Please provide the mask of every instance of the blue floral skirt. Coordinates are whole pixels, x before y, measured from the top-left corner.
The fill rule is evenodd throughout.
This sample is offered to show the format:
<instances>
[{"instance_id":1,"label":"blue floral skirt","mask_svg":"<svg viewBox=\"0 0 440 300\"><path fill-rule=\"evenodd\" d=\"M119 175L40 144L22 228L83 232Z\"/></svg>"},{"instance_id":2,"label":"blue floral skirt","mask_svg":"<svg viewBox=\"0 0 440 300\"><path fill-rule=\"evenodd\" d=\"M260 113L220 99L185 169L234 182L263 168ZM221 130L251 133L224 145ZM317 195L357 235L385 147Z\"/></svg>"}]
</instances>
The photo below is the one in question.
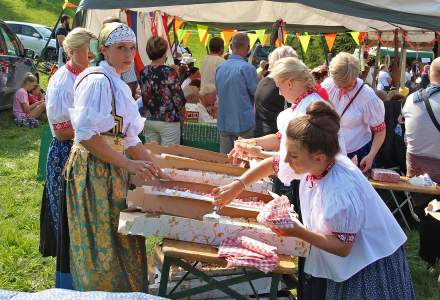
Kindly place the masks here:
<instances>
[{"instance_id":1,"label":"blue floral skirt","mask_svg":"<svg viewBox=\"0 0 440 300\"><path fill-rule=\"evenodd\" d=\"M327 280L326 299L330 300L341 299L348 299L352 300L361 299L411 300L416 299L411 277L403 245L391 255L381 259L367 266L347 280L342 282L335 282L331 280Z\"/></svg>"}]
</instances>

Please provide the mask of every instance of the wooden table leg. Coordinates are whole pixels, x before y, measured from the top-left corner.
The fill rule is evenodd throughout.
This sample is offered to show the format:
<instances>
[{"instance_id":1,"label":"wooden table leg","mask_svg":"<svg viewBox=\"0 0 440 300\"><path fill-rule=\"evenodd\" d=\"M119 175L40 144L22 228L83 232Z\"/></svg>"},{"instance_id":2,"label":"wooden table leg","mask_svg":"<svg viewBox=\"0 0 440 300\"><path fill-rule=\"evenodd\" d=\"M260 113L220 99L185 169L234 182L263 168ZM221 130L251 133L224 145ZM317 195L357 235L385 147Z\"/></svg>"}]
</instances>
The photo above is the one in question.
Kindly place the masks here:
<instances>
[{"instance_id":1,"label":"wooden table leg","mask_svg":"<svg viewBox=\"0 0 440 300\"><path fill-rule=\"evenodd\" d=\"M170 258L166 256L164 256L164 260L163 261L161 275L159 289L158 296L163 296L164 298L167 294L167 289L169 277L170 267L171 265Z\"/></svg>"}]
</instances>

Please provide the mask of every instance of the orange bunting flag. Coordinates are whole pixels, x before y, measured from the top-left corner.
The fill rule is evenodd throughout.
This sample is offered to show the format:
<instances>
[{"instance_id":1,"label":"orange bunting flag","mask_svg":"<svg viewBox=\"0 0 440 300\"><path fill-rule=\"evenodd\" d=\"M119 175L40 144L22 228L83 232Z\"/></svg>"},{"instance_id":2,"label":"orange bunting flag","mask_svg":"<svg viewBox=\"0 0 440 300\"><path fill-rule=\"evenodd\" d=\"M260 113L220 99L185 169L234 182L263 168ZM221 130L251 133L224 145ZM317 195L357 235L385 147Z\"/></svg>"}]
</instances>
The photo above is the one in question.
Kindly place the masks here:
<instances>
[{"instance_id":1,"label":"orange bunting flag","mask_svg":"<svg viewBox=\"0 0 440 300\"><path fill-rule=\"evenodd\" d=\"M337 34L335 33L330 33L328 34L324 34L324 35L328 48L329 51L332 51L332 47L333 48L336 37Z\"/></svg>"},{"instance_id":2,"label":"orange bunting flag","mask_svg":"<svg viewBox=\"0 0 440 300\"><path fill-rule=\"evenodd\" d=\"M248 33L247 35L249 39L250 43L250 47L252 50L252 46L253 47L255 43L258 38L258 35L253 33Z\"/></svg>"},{"instance_id":3,"label":"orange bunting flag","mask_svg":"<svg viewBox=\"0 0 440 300\"><path fill-rule=\"evenodd\" d=\"M197 24L197 27L199 38L202 44L204 44L205 40L205 39L207 36L208 26Z\"/></svg>"},{"instance_id":4,"label":"orange bunting flag","mask_svg":"<svg viewBox=\"0 0 440 300\"><path fill-rule=\"evenodd\" d=\"M226 29L221 32L221 37L224 41L225 47L229 47L228 46L231 40L235 33L235 30L230 29Z\"/></svg>"},{"instance_id":5,"label":"orange bunting flag","mask_svg":"<svg viewBox=\"0 0 440 300\"><path fill-rule=\"evenodd\" d=\"M359 40L360 32L350 32L351 35L356 44L358 45L360 44Z\"/></svg>"},{"instance_id":6,"label":"orange bunting flag","mask_svg":"<svg viewBox=\"0 0 440 300\"><path fill-rule=\"evenodd\" d=\"M78 6L72 3L68 2L68 0L65 0L63 6L63 10L68 9L76 9L77 7Z\"/></svg>"},{"instance_id":7,"label":"orange bunting flag","mask_svg":"<svg viewBox=\"0 0 440 300\"><path fill-rule=\"evenodd\" d=\"M174 22L175 22L175 26L176 30L181 28L182 24L183 26L184 21L180 19L175 17Z\"/></svg>"},{"instance_id":8,"label":"orange bunting flag","mask_svg":"<svg viewBox=\"0 0 440 300\"><path fill-rule=\"evenodd\" d=\"M263 46L266 45L268 44L266 43L270 43L270 34L264 34L262 38L261 42Z\"/></svg>"},{"instance_id":9,"label":"orange bunting flag","mask_svg":"<svg viewBox=\"0 0 440 300\"><path fill-rule=\"evenodd\" d=\"M303 50L305 55L305 52L306 54L309 45L311 36L307 35L302 35L298 36L300 42Z\"/></svg>"},{"instance_id":10,"label":"orange bunting flag","mask_svg":"<svg viewBox=\"0 0 440 300\"><path fill-rule=\"evenodd\" d=\"M182 38L182 44L185 45L187 44L190 34L190 31L185 31Z\"/></svg>"}]
</instances>

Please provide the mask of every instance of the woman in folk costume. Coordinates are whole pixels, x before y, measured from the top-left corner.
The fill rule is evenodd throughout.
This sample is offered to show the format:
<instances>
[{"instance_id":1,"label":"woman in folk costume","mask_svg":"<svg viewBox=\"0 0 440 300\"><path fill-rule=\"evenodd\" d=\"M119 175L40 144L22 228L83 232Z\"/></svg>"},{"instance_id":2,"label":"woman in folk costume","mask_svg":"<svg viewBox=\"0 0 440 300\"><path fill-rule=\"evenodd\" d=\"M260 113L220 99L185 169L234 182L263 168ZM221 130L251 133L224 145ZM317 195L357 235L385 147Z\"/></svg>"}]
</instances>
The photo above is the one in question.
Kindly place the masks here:
<instances>
[{"instance_id":1,"label":"woman in folk costume","mask_svg":"<svg viewBox=\"0 0 440 300\"><path fill-rule=\"evenodd\" d=\"M40 247L44 256L48 255L57 256L56 288L71 288L72 284L69 270L68 257L68 249L64 244L65 233L68 233L67 226L67 218L65 208L65 199L62 184L63 180L62 171L67 161L73 142L74 135L68 110L73 107L74 97L74 83L78 75L89 66L89 61L94 58L89 48L90 39L97 38L89 31L81 27L73 29L62 43L68 57L68 62L58 70L49 80L46 99L46 111L53 137L49 147L46 171L46 185L42 204L40 236Z\"/></svg>"},{"instance_id":2,"label":"woman in folk costume","mask_svg":"<svg viewBox=\"0 0 440 300\"><path fill-rule=\"evenodd\" d=\"M305 115L290 121L286 130L286 143L287 153L284 160L290 167L301 181L299 190L303 223L296 222L291 229L280 229L274 225L271 229L279 235L297 237L311 244L310 252L305 262L305 273L316 278L325 279L325 285L314 286L315 292L312 296L303 297L299 299L416 299L403 246L406 240L406 236L383 201L360 170L346 156L339 154L338 134L340 127L338 113L324 102L315 102L308 107ZM263 174L252 168L239 178L246 186ZM230 196L219 193L217 203L224 205L230 201ZM265 176L270 173L268 168Z\"/></svg>"},{"instance_id":3,"label":"woman in folk costume","mask_svg":"<svg viewBox=\"0 0 440 300\"><path fill-rule=\"evenodd\" d=\"M341 122L341 131L344 139L348 157L351 158L356 157L360 169L364 172L369 171L374 165L374 160L384 141L386 133L385 118L385 110L383 102L376 94L373 89L364 83L359 77L359 60L351 54L345 52L341 52L332 59L329 69L330 77L322 82L322 87L327 90L330 101L334 106L340 116Z\"/></svg>"},{"instance_id":4,"label":"woman in folk costume","mask_svg":"<svg viewBox=\"0 0 440 300\"><path fill-rule=\"evenodd\" d=\"M127 292L132 291L148 292L145 240L143 237L122 236L117 233L119 214L126 206L126 199L128 188L129 173L136 174L145 180L162 175L161 171L152 161L138 137L144 126L144 120L139 114L137 105L132 97L130 89L120 78L122 73L128 70L133 62L136 51L136 36L128 26L120 23L109 23L104 26L99 36L100 50L105 59L96 67L89 68L80 74L75 83L74 106L70 111L71 121L75 135L74 143L66 168L66 193L70 240L70 268L73 280L73 287L78 290L94 290Z\"/></svg>"},{"instance_id":5,"label":"woman in folk costume","mask_svg":"<svg viewBox=\"0 0 440 300\"><path fill-rule=\"evenodd\" d=\"M286 109L279 114L277 120L278 133L268 135L255 139L247 140L240 146L238 141L233 151L238 151L232 154L240 156L242 154L252 156L261 154L261 148L271 150L277 150L279 147L279 156L268 157L261 161L255 168L255 177L250 178L249 182L241 177L229 184L213 190L214 195L226 204L237 196L252 182L266 177L275 173L278 178L285 186L289 186L297 177L295 173L284 160L287 152L286 146L286 130L290 121L305 115L307 108L313 103L319 102L326 103L318 93L316 89L314 78L305 64L297 58L289 57L278 59L271 67L269 76L274 79L276 85L279 89L279 92L292 106ZM323 284L321 279L310 278L304 286L300 285L298 289L299 296L316 292L316 286ZM299 182L295 181L295 188L282 188L279 192L285 194L293 193L293 203L297 209L300 205L297 194ZM299 264L299 278L306 276L302 271L304 264L304 259L300 257ZM256 147L262 147L257 150ZM343 141L339 142L343 145ZM344 148L342 151L345 154Z\"/></svg>"}]
</instances>

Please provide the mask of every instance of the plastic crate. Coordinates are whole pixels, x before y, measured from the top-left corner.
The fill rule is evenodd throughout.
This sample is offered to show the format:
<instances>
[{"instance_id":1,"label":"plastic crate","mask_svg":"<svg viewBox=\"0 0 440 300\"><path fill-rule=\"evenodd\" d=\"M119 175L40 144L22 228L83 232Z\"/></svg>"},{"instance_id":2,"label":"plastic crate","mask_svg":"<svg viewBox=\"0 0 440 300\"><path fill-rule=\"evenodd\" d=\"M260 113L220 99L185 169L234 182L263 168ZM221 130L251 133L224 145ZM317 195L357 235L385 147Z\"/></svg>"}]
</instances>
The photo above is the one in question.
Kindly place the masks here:
<instances>
[{"instance_id":1,"label":"plastic crate","mask_svg":"<svg viewBox=\"0 0 440 300\"><path fill-rule=\"evenodd\" d=\"M40 129L40 148L38 166L37 176L37 180L45 180L46 178L46 165L49 147L52 139L52 134L49 125L43 125Z\"/></svg>"},{"instance_id":2,"label":"plastic crate","mask_svg":"<svg viewBox=\"0 0 440 300\"><path fill-rule=\"evenodd\" d=\"M182 135L182 144L186 146L209 150L219 152L220 146L220 138L218 130L216 124L204 123L184 122L183 130Z\"/></svg>"}]
</instances>

